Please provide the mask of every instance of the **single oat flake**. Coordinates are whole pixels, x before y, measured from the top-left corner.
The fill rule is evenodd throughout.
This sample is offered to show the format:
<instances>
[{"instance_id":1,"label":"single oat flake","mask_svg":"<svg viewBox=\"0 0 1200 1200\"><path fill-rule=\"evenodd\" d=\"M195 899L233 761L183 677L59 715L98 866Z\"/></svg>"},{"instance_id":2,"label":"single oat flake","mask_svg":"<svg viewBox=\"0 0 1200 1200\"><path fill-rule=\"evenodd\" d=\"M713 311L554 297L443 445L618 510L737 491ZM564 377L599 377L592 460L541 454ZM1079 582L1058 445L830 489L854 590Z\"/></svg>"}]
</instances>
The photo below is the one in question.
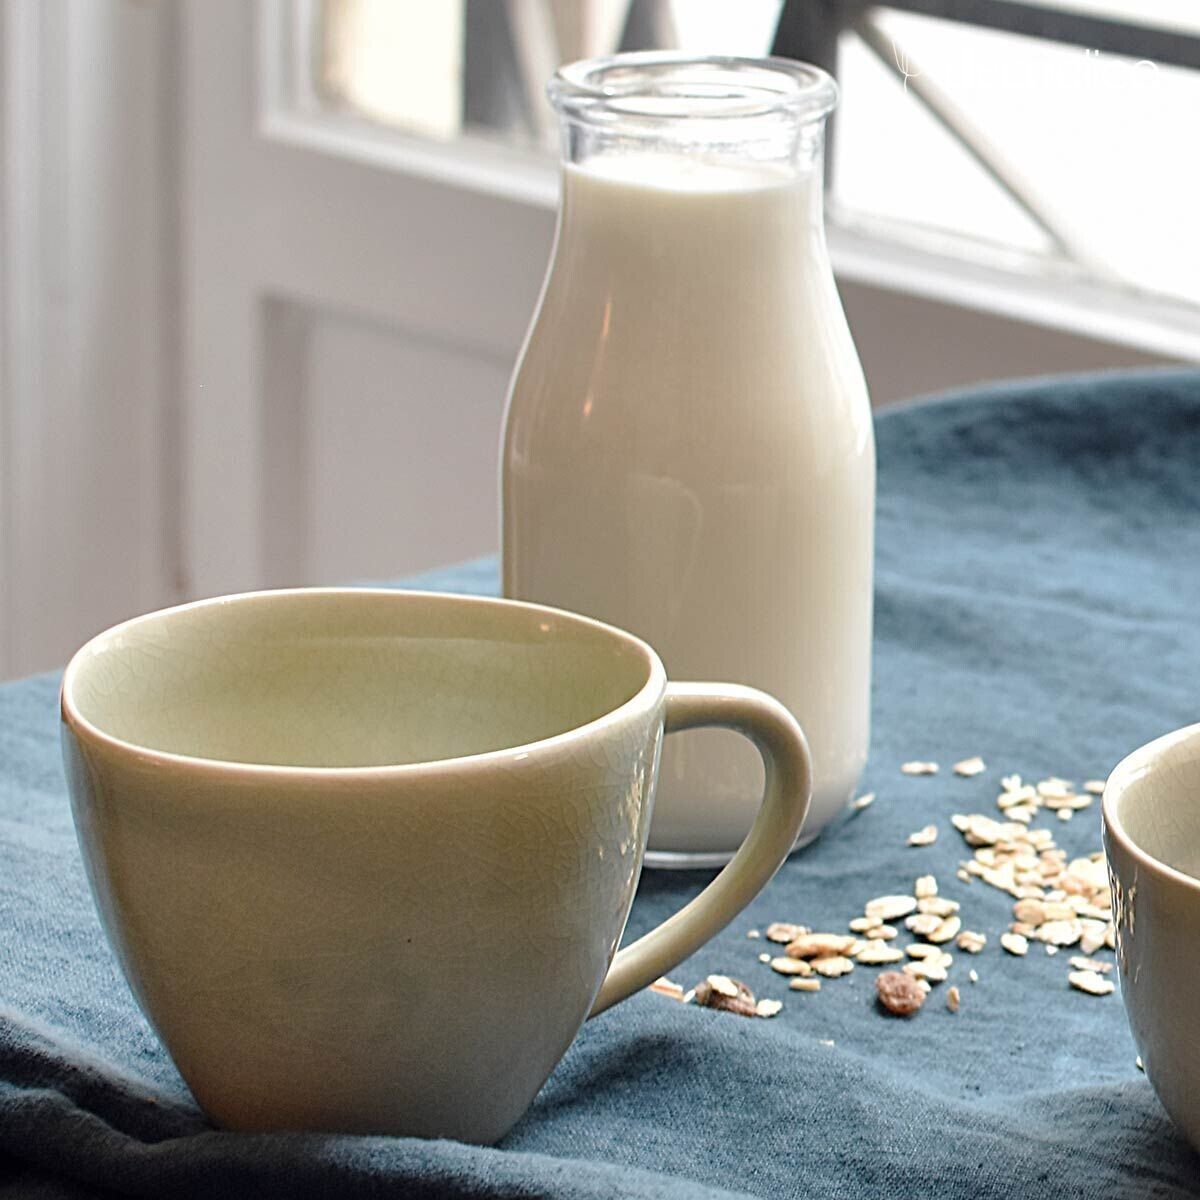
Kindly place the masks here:
<instances>
[{"instance_id":1,"label":"single oat flake","mask_svg":"<svg viewBox=\"0 0 1200 1200\"><path fill-rule=\"evenodd\" d=\"M861 946L861 942L853 936L830 933L809 933L800 936L786 947L786 954L792 958L803 959L815 959L829 956L854 954Z\"/></svg>"},{"instance_id":2,"label":"single oat flake","mask_svg":"<svg viewBox=\"0 0 1200 1200\"><path fill-rule=\"evenodd\" d=\"M1077 970L1069 973L1068 980L1072 987L1090 994L1100 996L1110 994L1116 989L1113 981L1105 978L1097 972L1089 970Z\"/></svg>"},{"instance_id":3,"label":"single oat flake","mask_svg":"<svg viewBox=\"0 0 1200 1200\"><path fill-rule=\"evenodd\" d=\"M961 919L955 915L940 920L939 926L927 935L929 942L936 944L942 944L948 942L957 937L961 929Z\"/></svg>"},{"instance_id":4,"label":"single oat flake","mask_svg":"<svg viewBox=\"0 0 1200 1200\"><path fill-rule=\"evenodd\" d=\"M935 875L930 874L918 877L915 882L914 894L918 901L938 897L938 884Z\"/></svg>"},{"instance_id":5,"label":"single oat flake","mask_svg":"<svg viewBox=\"0 0 1200 1200\"><path fill-rule=\"evenodd\" d=\"M1111 972L1113 968L1112 963L1080 955L1070 957L1069 961L1072 968L1082 971L1090 971L1103 974Z\"/></svg>"},{"instance_id":6,"label":"single oat flake","mask_svg":"<svg viewBox=\"0 0 1200 1200\"><path fill-rule=\"evenodd\" d=\"M955 986L951 986L947 992L947 1007L951 1013L956 1013L960 1005L960 994L959 989Z\"/></svg>"},{"instance_id":7,"label":"single oat flake","mask_svg":"<svg viewBox=\"0 0 1200 1200\"><path fill-rule=\"evenodd\" d=\"M1105 782L1100 780L1090 780L1085 782L1083 790L1087 793L1094 795L1102 795L1105 788Z\"/></svg>"},{"instance_id":8,"label":"single oat flake","mask_svg":"<svg viewBox=\"0 0 1200 1200\"><path fill-rule=\"evenodd\" d=\"M865 965L878 965L897 962L903 960L905 955L901 949L889 946L885 941L879 940L868 943L856 956L856 961Z\"/></svg>"},{"instance_id":9,"label":"single oat flake","mask_svg":"<svg viewBox=\"0 0 1200 1200\"><path fill-rule=\"evenodd\" d=\"M869 792L855 799L852 804L853 809L860 811L866 808L872 804L876 798L876 792Z\"/></svg>"},{"instance_id":10,"label":"single oat flake","mask_svg":"<svg viewBox=\"0 0 1200 1200\"><path fill-rule=\"evenodd\" d=\"M975 756L955 763L953 769L955 774L964 777L972 777L980 774L986 770L986 765L981 757Z\"/></svg>"},{"instance_id":11,"label":"single oat flake","mask_svg":"<svg viewBox=\"0 0 1200 1200\"><path fill-rule=\"evenodd\" d=\"M812 966L814 971L827 978L835 978L848 973L854 969L854 962L849 958L837 955L813 959Z\"/></svg>"},{"instance_id":12,"label":"single oat flake","mask_svg":"<svg viewBox=\"0 0 1200 1200\"><path fill-rule=\"evenodd\" d=\"M1012 955L1025 956L1028 950L1028 940L1023 934L1007 932L1000 935L1000 942L1003 948Z\"/></svg>"},{"instance_id":13,"label":"single oat flake","mask_svg":"<svg viewBox=\"0 0 1200 1200\"><path fill-rule=\"evenodd\" d=\"M884 895L876 898L868 902L865 908L866 915L874 918L880 922L889 922L909 915L917 909L917 900L914 896L902 895Z\"/></svg>"},{"instance_id":14,"label":"single oat flake","mask_svg":"<svg viewBox=\"0 0 1200 1200\"><path fill-rule=\"evenodd\" d=\"M666 977L661 977L649 985L649 990L681 1002L685 993L683 987Z\"/></svg>"},{"instance_id":15,"label":"single oat flake","mask_svg":"<svg viewBox=\"0 0 1200 1200\"><path fill-rule=\"evenodd\" d=\"M783 1006L782 1002L776 999L762 999L757 1002L756 1007L756 1015L761 1018L770 1018L775 1016L782 1010Z\"/></svg>"},{"instance_id":16,"label":"single oat flake","mask_svg":"<svg viewBox=\"0 0 1200 1200\"><path fill-rule=\"evenodd\" d=\"M791 979L789 986L790 990L804 992L816 992L821 990L821 983L820 979L799 977Z\"/></svg>"},{"instance_id":17,"label":"single oat flake","mask_svg":"<svg viewBox=\"0 0 1200 1200\"><path fill-rule=\"evenodd\" d=\"M913 761L902 763L900 770L903 774L911 776L926 776L938 774L939 768L937 762Z\"/></svg>"},{"instance_id":18,"label":"single oat flake","mask_svg":"<svg viewBox=\"0 0 1200 1200\"><path fill-rule=\"evenodd\" d=\"M936 824L930 824L910 834L907 839L908 846L921 847L931 845L936 842L938 835L938 829Z\"/></svg>"},{"instance_id":19,"label":"single oat flake","mask_svg":"<svg viewBox=\"0 0 1200 1200\"><path fill-rule=\"evenodd\" d=\"M962 930L956 940L957 947L967 953L977 954L982 951L987 941L986 935L972 930Z\"/></svg>"},{"instance_id":20,"label":"single oat flake","mask_svg":"<svg viewBox=\"0 0 1200 1200\"><path fill-rule=\"evenodd\" d=\"M808 961L788 956L778 956L767 960L774 971L782 975L793 976L808 976L812 974L812 967Z\"/></svg>"},{"instance_id":21,"label":"single oat flake","mask_svg":"<svg viewBox=\"0 0 1200 1200\"><path fill-rule=\"evenodd\" d=\"M810 931L807 927L784 922L773 922L766 928L766 936L768 940L778 943L790 943L802 934L806 934Z\"/></svg>"}]
</instances>

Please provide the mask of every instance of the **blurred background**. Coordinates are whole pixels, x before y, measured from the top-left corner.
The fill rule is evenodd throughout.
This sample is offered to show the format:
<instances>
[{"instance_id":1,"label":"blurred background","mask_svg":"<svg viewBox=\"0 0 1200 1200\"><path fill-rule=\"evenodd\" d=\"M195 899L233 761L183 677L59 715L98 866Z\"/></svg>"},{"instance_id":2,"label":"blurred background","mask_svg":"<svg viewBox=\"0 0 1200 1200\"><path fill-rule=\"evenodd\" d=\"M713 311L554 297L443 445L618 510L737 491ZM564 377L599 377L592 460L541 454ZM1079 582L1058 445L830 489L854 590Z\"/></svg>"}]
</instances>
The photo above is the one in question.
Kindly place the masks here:
<instances>
[{"instance_id":1,"label":"blurred background","mask_svg":"<svg viewBox=\"0 0 1200 1200\"><path fill-rule=\"evenodd\" d=\"M496 459L505 387L549 257L556 192L556 132L542 87L559 62L624 49L676 47L702 53L783 54L823 64L843 87L826 165L832 261L876 405L1005 376L1200 361L1200 4L1186 0L670 0L0 0L0 678L54 667L90 634L128 615L186 598L262 586L391 578L495 550L497 539Z\"/></svg>"}]
</instances>

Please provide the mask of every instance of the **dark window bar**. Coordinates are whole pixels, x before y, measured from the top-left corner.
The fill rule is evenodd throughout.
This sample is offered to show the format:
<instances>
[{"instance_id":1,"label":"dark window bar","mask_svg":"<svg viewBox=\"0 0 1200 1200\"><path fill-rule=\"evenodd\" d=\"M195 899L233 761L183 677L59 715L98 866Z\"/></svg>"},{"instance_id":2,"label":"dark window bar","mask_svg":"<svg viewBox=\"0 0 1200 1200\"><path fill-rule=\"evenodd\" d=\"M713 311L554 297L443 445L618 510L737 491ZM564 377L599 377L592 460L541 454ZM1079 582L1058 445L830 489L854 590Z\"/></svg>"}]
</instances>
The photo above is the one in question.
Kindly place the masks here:
<instances>
[{"instance_id":1,"label":"dark window bar","mask_svg":"<svg viewBox=\"0 0 1200 1200\"><path fill-rule=\"evenodd\" d=\"M1088 49L1180 67L1200 69L1200 35L1164 29L1139 22L1134 12L1126 19L1114 19L1013 0L890 0L882 7L1079 46ZM836 39L840 32L853 26L864 13L876 6L859 0L785 0L773 45L773 53L812 61L828 69L836 64Z\"/></svg>"}]
</instances>

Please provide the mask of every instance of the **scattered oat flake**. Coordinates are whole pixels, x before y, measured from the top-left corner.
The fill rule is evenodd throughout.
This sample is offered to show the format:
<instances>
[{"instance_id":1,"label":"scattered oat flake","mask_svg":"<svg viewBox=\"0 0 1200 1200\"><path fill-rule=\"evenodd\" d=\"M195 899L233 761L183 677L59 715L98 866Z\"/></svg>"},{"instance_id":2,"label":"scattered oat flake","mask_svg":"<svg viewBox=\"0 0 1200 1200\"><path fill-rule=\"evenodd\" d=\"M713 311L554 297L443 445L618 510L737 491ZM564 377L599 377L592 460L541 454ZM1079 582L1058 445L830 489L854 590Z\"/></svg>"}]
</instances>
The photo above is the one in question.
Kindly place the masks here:
<instances>
[{"instance_id":1,"label":"scattered oat flake","mask_svg":"<svg viewBox=\"0 0 1200 1200\"><path fill-rule=\"evenodd\" d=\"M968 971L968 979L973 984L977 983L979 980L978 972L973 968Z\"/></svg>"},{"instance_id":2,"label":"scattered oat flake","mask_svg":"<svg viewBox=\"0 0 1200 1200\"><path fill-rule=\"evenodd\" d=\"M853 809L861 811L871 805L876 798L876 792L869 792L855 799L852 804Z\"/></svg>"},{"instance_id":3,"label":"scattered oat flake","mask_svg":"<svg viewBox=\"0 0 1200 1200\"><path fill-rule=\"evenodd\" d=\"M868 902L865 908L866 915L874 918L881 922L887 922L909 915L917 909L917 900L914 896L902 895L884 895L876 898Z\"/></svg>"},{"instance_id":4,"label":"scattered oat flake","mask_svg":"<svg viewBox=\"0 0 1200 1200\"><path fill-rule=\"evenodd\" d=\"M1112 971L1113 967L1112 963L1080 955L1070 957L1069 963L1076 970L1097 972L1095 973L1106 974Z\"/></svg>"},{"instance_id":5,"label":"scattered oat flake","mask_svg":"<svg viewBox=\"0 0 1200 1200\"><path fill-rule=\"evenodd\" d=\"M868 943L855 957L858 963L866 965L878 965L892 963L903 960L905 956L904 952L899 948L890 946L883 940L877 940Z\"/></svg>"},{"instance_id":6,"label":"scattered oat flake","mask_svg":"<svg viewBox=\"0 0 1200 1200\"><path fill-rule=\"evenodd\" d=\"M891 940L898 936L898 930L893 926L886 924L874 925L864 931L864 936L870 940L880 940L884 941Z\"/></svg>"},{"instance_id":7,"label":"scattered oat flake","mask_svg":"<svg viewBox=\"0 0 1200 1200\"><path fill-rule=\"evenodd\" d=\"M942 952L938 947L925 943L913 943L906 947L906 952L911 958L916 959L936 958L940 956Z\"/></svg>"},{"instance_id":8,"label":"scattered oat flake","mask_svg":"<svg viewBox=\"0 0 1200 1200\"><path fill-rule=\"evenodd\" d=\"M768 956L767 960L774 971L782 975L795 976L808 976L812 974L812 966L806 960L785 956L780 956L772 958Z\"/></svg>"},{"instance_id":9,"label":"scattered oat flake","mask_svg":"<svg viewBox=\"0 0 1200 1200\"><path fill-rule=\"evenodd\" d=\"M940 917L949 917L959 912L960 903L944 897L935 896L918 899L918 913L936 915Z\"/></svg>"},{"instance_id":10,"label":"scattered oat flake","mask_svg":"<svg viewBox=\"0 0 1200 1200\"><path fill-rule=\"evenodd\" d=\"M681 1002L684 996L684 988L664 976L659 978L649 985L649 990Z\"/></svg>"},{"instance_id":11,"label":"scattered oat flake","mask_svg":"<svg viewBox=\"0 0 1200 1200\"><path fill-rule=\"evenodd\" d=\"M758 961L765 963L769 963L772 961L772 957L769 953L763 952L758 955Z\"/></svg>"},{"instance_id":12,"label":"scattered oat flake","mask_svg":"<svg viewBox=\"0 0 1200 1200\"><path fill-rule=\"evenodd\" d=\"M948 1010L952 1013L956 1013L960 1005L960 994L959 990L956 986L952 986L948 989L946 998Z\"/></svg>"},{"instance_id":13,"label":"scattered oat flake","mask_svg":"<svg viewBox=\"0 0 1200 1200\"><path fill-rule=\"evenodd\" d=\"M833 1039L818 1039L818 1044L828 1047L834 1047L836 1043Z\"/></svg>"},{"instance_id":14,"label":"scattered oat flake","mask_svg":"<svg viewBox=\"0 0 1200 1200\"><path fill-rule=\"evenodd\" d=\"M932 958L927 958L906 962L902 968L903 973L918 979L922 979L932 983L944 982L947 978L948 967L940 960Z\"/></svg>"},{"instance_id":15,"label":"scattered oat flake","mask_svg":"<svg viewBox=\"0 0 1200 1200\"><path fill-rule=\"evenodd\" d=\"M930 942L936 944L942 944L956 938L961 929L961 919L955 915L941 919L937 928L927 935Z\"/></svg>"},{"instance_id":16,"label":"scattered oat flake","mask_svg":"<svg viewBox=\"0 0 1200 1200\"><path fill-rule=\"evenodd\" d=\"M1068 978L1070 985L1077 989L1097 996L1110 994L1116 989L1113 981L1105 978L1099 973L1088 970L1077 970L1069 973Z\"/></svg>"},{"instance_id":17,"label":"scattered oat flake","mask_svg":"<svg viewBox=\"0 0 1200 1200\"><path fill-rule=\"evenodd\" d=\"M1057 813L1058 819L1063 822L1071 820L1073 817L1073 811L1070 807L1059 808Z\"/></svg>"},{"instance_id":18,"label":"scattered oat flake","mask_svg":"<svg viewBox=\"0 0 1200 1200\"><path fill-rule=\"evenodd\" d=\"M751 939L757 939L761 937L761 932L757 929L752 929L747 932L747 937Z\"/></svg>"},{"instance_id":19,"label":"scattered oat flake","mask_svg":"<svg viewBox=\"0 0 1200 1200\"><path fill-rule=\"evenodd\" d=\"M816 958L812 963L813 970L826 978L835 978L848 973L854 969L854 962L849 958L839 955Z\"/></svg>"},{"instance_id":20,"label":"scattered oat flake","mask_svg":"<svg viewBox=\"0 0 1200 1200\"><path fill-rule=\"evenodd\" d=\"M938 896L938 885L935 875L930 874L918 877L915 882L914 889L914 894L918 901Z\"/></svg>"},{"instance_id":21,"label":"scattered oat flake","mask_svg":"<svg viewBox=\"0 0 1200 1200\"><path fill-rule=\"evenodd\" d=\"M1068 781L1055 777L1038 782L1036 789L1039 795L1044 798L1061 798L1073 794L1073 784Z\"/></svg>"},{"instance_id":22,"label":"scattered oat flake","mask_svg":"<svg viewBox=\"0 0 1200 1200\"><path fill-rule=\"evenodd\" d=\"M807 927L784 922L774 922L767 927L766 936L768 940L779 943L790 943L803 933L809 933Z\"/></svg>"},{"instance_id":23,"label":"scattered oat flake","mask_svg":"<svg viewBox=\"0 0 1200 1200\"><path fill-rule=\"evenodd\" d=\"M1009 953L1016 956L1026 956L1028 949L1028 940L1023 934L1007 932L1000 936L1000 944Z\"/></svg>"},{"instance_id":24,"label":"scattered oat flake","mask_svg":"<svg viewBox=\"0 0 1200 1200\"><path fill-rule=\"evenodd\" d=\"M1051 920L1039 926L1036 933L1038 940L1058 946L1072 946L1079 941L1083 931L1081 923L1077 920Z\"/></svg>"},{"instance_id":25,"label":"scattered oat flake","mask_svg":"<svg viewBox=\"0 0 1200 1200\"><path fill-rule=\"evenodd\" d=\"M928 846L936 842L938 835L938 829L936 824L930 824L909 835L906 842L910 846Z\"/></svg>"},{"instance_id":26,"label":"scattered oat flake","mask_svg":"<svg viewBox=\"0 0 1200 1200\"><path fill-rule=\"evenodd\" d=\"M905 918L905 926L911 932L920 937L927 937L941 926L943 919L935 914L917 913Z\"/></svg>"},{"instance_id":27,"label":"scattered oat flake","mask_svg":"<svg viewBox=\"0 0 1200 1200\"><path fill-rule=\"evenodd\" d=\"M987 938L985 934L970 930L962 930L956 940L956 944L959 949L971 954L977 954L981 952L986 944Z\"/></svg>"},{"instance_id":28,"label":"scattered oat flake","mask_svg":"<svg viewBox=\"0 0 1200 1200\"><path fill-rule=\"evenodd\" d=\"M1102 795L1105 788L1105 782L1100 780L1090 780L1085 782L1083 789L1085 792L1093 795Z\"/></svg>"},{"instance_id":29,"label":"scattered oat flake","mask_svg":"<svg viewBox=\"0 0 1200 1200\"><path fill-rule=\"evenodd\" d=\"M1048 956L1052 956L1057 954L1059 948L1055 945L1048 943L1045 946L1045 951Z\"/></svg>"},{"instance_id":30,"label":"scattered oat flake","mask_svg":"<svg viewBox=\"0 0 1200 1200\"><path fill-rule=\"evenodd\" d=\"M980 774L986 770L986 765L981 757L975 756L954 764L953 770L955 774L964 777L972 777Z\"/></svg>"},{"instance_id":31,"label":"scattered oat flake","mask_svg":"<svg viewBox=\"0 0 1200 1200\"><path fill-rule=\"evenodd\" d=\"M903 774L911 776L923 776L934 775L938 773L939 768L937 762L913 761L902 763L900 770Z\"/></svg>"},{"instance_id":32,"label":"scattered oat flake","mask_svg":"<svg viewBox=\"0 0 1200 1200\"><path fill-rule=\"evenodd\" d=\"M756 1015L761 1018L770 1018L775 1016L782 1010L783 1006L782 1002L777 999L762 999L757 1002L756 1007Z\"/></svg>"},{"instance_id":33,"label":"scattered oat flake","mask_svg":"<svg viewBox=\"0 0 1200 1200\"><path fill-rule=\"evenodd\" d=\"M821 983L820 979L799 977L791 979L789 986L790 990L805 992L816 992L821 990Z\"/></svg>"},{"instance_id":34,"label":"scattered oat flake","mask_svg":"<svg viewBox=\"0 0 1200 1200\"><path fill-rule=\"evenodd\" d=\"M803 934L786 946L786 954L793 958L804 959L853 954L861 943L854 936L820 932Z\"/></svg>"},{"instance_id":35,"label":"scattered oat flake","mask_svg":"<svg viewBox=\"0 0 1200 1200\"><path fill-rule=\"evenodd\" d=\"M701 1006L748 1017L756 1016L756 1001L752 992L745 984L723 975L710 975L690 993L684 996L684 1003L694 996L695 1002Z\"/></svg>"}]
</instances>

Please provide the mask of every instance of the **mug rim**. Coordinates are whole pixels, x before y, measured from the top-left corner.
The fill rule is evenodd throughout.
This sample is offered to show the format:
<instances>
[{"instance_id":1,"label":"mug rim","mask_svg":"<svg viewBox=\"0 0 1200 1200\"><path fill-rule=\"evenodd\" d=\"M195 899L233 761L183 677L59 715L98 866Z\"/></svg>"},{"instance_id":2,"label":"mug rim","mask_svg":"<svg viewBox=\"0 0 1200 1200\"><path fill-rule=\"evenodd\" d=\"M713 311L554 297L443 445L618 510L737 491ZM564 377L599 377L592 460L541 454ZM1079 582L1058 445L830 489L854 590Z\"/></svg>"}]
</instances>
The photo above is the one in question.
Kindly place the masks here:
<instances>
[{"instance_id":1,"label":"mug rim","mask_svg":"<svg viewBox=\"0 0 1200 1200\"><path fill-rule=\"evenodd\" d=\"M628 631L573 611L509 598L401 588L343 586L264 589L208 597L143 613L105 629L88 640L71 657L60 682L60 719L77 735L83 735L114 753L134 757L144 763L216 775L243 772L277 779L318 777L327 780L345 778L363 781L427 775L454 769L482 770L520 758L558 752L658 704L666 690L666 670L658 654L648 643ZM71 689L86 654L122 632L145 622L193 610L230 604L261 602L288 597L320 595L429 600L467 608L485 607L545 614L597 632L615 642L622 642L642 655L647 669L645 681L631 697L588 721L551 736L516 745L476 753L414 762L356 766L307 766L251 762L176 753L145 746L107 732L79 712Z\"/></svg>"},{"instance_id":2,"label":"mug rim","mask_svg":"<svg viewBox=\"0 0 1200 1200\"><path fill-rule=\"evenodd\" d=\"M1160 765L1160 757L1175 746L1187 743L1200 743L1200 722L1166 733L1137 748L1119 762L1106 781L1101 806L1104 829L1141 868L1159 874L1175 883L1200 892L1200 879L1166 863L1141 846L1127 830L1117 810L1120 799L1132 783Z\"/></svg>"}]
</instances>

